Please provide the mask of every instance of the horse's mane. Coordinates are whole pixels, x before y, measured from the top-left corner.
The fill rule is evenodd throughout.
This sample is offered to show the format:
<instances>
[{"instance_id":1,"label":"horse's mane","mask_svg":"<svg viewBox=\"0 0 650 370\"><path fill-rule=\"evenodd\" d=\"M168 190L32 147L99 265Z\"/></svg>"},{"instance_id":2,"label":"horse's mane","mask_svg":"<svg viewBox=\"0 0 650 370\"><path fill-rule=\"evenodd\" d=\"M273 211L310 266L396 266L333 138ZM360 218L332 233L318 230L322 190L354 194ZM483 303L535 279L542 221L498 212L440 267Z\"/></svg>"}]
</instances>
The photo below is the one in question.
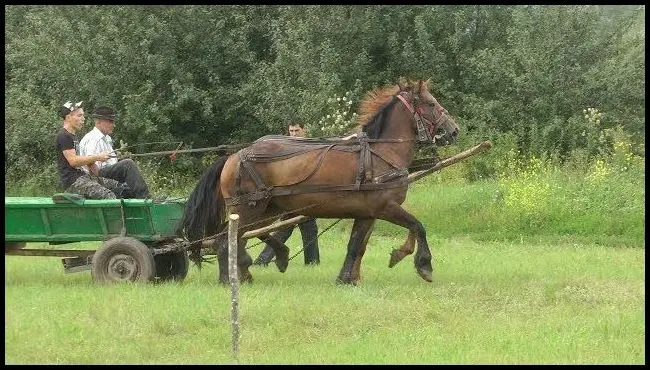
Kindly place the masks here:
<instances>
[{"instance_id":1,"label":"horse's mane","mask_svg":"<svg viewBox=\"0 0 650 370\"><path fill-rule=\"evenodd\" d=\"M387 117L387 113L397 100L396 95L401 89L408 90L412 88L412 84L410 81L406 86L394 85L375 89L367 94L360 104L358 118L357 122L359 126L359 130L365 132L369 138L374 139L379 138L381 134Z\"/></svg>"},{"instance_id":2,"label":"horse's mane","mask_svg":"<svg viewBox=\"0 0 650 370\"><path fill-rule=\"evenodd\" d=\"M366 94L365 98L360 103L358 111L359 112L357 122L359 126L366 126L373 122L375 117L382 111L397 93L400 90L398 84L389 86L377 88Z\"/></svg>"}]
</instances>

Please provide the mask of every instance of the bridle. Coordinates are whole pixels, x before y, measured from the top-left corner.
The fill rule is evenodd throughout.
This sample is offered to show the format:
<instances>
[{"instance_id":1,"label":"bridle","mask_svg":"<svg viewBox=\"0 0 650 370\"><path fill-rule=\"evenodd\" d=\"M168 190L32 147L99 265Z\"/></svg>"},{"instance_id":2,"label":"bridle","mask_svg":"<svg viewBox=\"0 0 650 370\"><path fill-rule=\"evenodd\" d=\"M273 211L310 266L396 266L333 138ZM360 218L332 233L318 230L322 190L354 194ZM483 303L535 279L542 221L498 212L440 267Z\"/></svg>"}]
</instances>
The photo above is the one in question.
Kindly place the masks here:
<instances>
[{"instance_id":1,"label":"bridle","mask_svg":"<svg viewBox=\"0 0 650 370\"><path fill-rule=\"evenodd\" d=\"M401 92L396 96L414 116L415 120L418 140L416 141L423 142L434 141L434 134L440 125L443 117L448 112L439 104L437 104L434 109L434 120L432 121L424 117L424 110L421 104L410 104L404 96L408 92Z\"/></svg>"}]
</instances>

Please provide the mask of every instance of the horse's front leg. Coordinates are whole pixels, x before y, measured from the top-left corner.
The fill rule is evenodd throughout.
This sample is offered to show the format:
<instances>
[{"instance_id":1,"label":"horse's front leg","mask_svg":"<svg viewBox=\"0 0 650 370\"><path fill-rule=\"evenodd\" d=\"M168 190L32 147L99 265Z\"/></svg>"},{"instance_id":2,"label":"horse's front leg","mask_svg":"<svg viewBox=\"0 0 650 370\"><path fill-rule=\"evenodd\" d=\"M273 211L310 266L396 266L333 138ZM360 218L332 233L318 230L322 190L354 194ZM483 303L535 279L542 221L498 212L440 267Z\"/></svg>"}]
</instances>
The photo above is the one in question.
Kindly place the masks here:
<instances>
[{"instance_id":1,"label":"horse's front leg","mask_svg":"<svg viewBox=\"0 0 650 370\"><path fill-rule=\"evenodd\" d=\"M402 246L398 249L393 249L389 261L389 268L391 268L401 261L404 257L413 253L415 246L415 235L413 232L409 232L406 240Z\"/></svg>"},{"instance_id":2,"label":"horse's front leg","mask_svg":"<svg viewBox=\"0 0 650 370\"><path fill-rule=\"evenodd\" d=\"M356 285L360 278L360 268L361 260L365 252L367 243L371 234L376 219L355 219L347 249L347 253L342 268L336 281L338 283Z\"/></svg>"},{"instance_id":3,"label":"horse's front leg","mask_svg":"<svg viewBox=\"0 0 650 370\"><path fill-rule=\"evenodd\" d=\"M421 222L412 215L406 211L397 203L391 201L380 213L378 218L385 220L409 229L410 233L415 235L417 242L417 248L414 261L417 273L426 281L433 282L432 275L433 270L431 262L432 256L426 238L426 231Z\"/></svg>"}]
</instances>

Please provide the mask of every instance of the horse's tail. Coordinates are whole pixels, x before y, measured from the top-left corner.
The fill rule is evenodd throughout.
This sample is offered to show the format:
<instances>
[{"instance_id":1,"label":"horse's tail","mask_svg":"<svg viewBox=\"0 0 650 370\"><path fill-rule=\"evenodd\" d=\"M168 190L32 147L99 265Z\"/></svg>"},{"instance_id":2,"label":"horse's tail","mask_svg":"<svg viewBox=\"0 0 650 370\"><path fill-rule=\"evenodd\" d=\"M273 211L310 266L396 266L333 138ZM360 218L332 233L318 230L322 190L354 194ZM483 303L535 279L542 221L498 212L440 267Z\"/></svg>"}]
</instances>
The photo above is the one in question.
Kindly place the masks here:
<instances>
[{"instance_id":1,"label":"horse's tail","mask_svg":"<svg viewBox=\"0 0 650 370\"><path fill-rule=\"evenodd\" d=\"M205 170L196 186L187 200L184 212L176 231L179 236L184 237L191 242L197 241L205 237L214 235L222 231L225 227L225 214L226 210L225 203L220 187L220 176L228 156L222 156L215 161L209 168ZM196 263L199 268L203 259L201 255L201 242L192 244L189 249L190 253L189 258Z\"/></svg>"}]
</instances>

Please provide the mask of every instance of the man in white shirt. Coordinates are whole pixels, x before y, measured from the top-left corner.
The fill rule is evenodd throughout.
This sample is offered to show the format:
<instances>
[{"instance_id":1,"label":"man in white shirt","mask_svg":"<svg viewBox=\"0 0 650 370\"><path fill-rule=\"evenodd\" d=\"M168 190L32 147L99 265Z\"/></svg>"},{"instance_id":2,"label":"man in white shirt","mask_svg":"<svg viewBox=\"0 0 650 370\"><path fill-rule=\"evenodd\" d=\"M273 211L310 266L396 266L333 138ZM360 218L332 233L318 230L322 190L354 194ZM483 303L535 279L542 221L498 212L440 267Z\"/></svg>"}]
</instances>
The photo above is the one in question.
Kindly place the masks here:
<instances>
[{"instance_id":1,"label":"man in white shirt","mask_svg":"<svg viewBox=\"0 0 650 370\"><path fill-rule=\"evenodd\" d=\"M127 184L129 188L126 192L124 198L149 198L149 190L139 169L135 162L131 159L123 159L118 161L113 145L112 138L108 135L113 132L116 117L114 109L106 106L99 106L94 109L93 114L95 121L95 127L83 137L79 144L81 155L91 155L99 153L108 152L114 154L105 161L98 161L83 167L83 171L92 175L116 180Z\"/></svg>"}]
</instances>

